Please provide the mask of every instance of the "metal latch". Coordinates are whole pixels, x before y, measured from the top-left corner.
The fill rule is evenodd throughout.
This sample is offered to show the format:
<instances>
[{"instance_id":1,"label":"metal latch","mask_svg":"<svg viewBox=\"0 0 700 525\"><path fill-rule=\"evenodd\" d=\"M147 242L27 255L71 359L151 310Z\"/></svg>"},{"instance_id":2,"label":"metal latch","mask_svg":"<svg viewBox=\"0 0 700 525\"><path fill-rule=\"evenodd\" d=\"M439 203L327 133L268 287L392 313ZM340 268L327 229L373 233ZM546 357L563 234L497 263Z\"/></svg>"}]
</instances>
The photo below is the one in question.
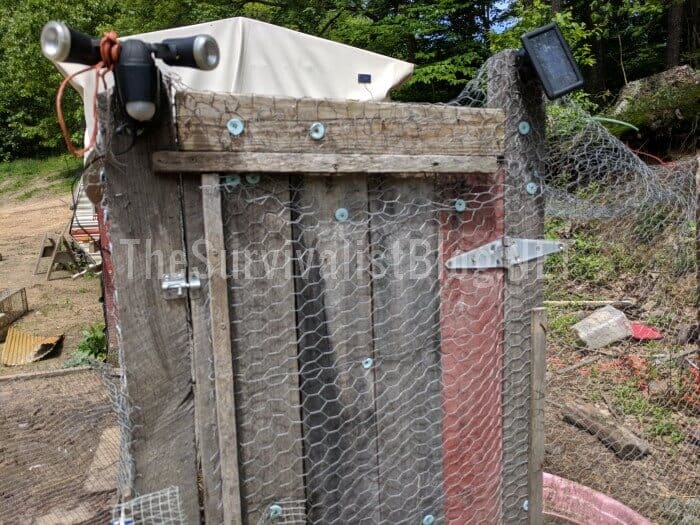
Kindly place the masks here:
<instances>
[{"instance_id":1,"label":"metal latch","mask_svg":"<svg viewBox=\"0 0 700 525\"><path fill-rule=\"evenodd\" d=\"M558 241L504 237L486 244L477 248L450 258L446 263L447 269L476 269L507 268L551 254L560 252L565 249L564 242Z\"/></svg>"},{"instance_id":2,"label":"metal latch","mask_svg":"<svg viewBox=\"0 0 700 525\"><path fill-rule=\"evenodd\" d=\"M188 282L185 272L176 272L178 273L166 274L161 277L161 288L166 299L170 300L184 298L186 294L186 289L197 290L201 288L201 281L199 277L196 273L191 275Z\"/></svg>"}]
</instances>

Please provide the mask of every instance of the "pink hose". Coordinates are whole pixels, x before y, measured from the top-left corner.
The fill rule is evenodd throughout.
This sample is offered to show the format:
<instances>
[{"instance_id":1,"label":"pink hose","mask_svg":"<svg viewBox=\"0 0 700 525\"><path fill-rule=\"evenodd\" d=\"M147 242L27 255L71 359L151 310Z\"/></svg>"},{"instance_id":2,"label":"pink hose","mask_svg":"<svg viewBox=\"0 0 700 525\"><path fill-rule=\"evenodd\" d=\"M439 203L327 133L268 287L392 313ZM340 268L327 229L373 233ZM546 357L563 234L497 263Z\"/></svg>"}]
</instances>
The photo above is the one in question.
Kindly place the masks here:
<instances>
[{"instance_id":1,"label":"pink hose","mask_svg":"<svg viewBox=\"0 0 700 525\"><path fill-rule=\"evenodd\" d=\"M652 525L650 521L615 499L580 484L548 473L543 473L543 500L544 514L571 522L578 525Z\"/></svg>"}]
</instances>

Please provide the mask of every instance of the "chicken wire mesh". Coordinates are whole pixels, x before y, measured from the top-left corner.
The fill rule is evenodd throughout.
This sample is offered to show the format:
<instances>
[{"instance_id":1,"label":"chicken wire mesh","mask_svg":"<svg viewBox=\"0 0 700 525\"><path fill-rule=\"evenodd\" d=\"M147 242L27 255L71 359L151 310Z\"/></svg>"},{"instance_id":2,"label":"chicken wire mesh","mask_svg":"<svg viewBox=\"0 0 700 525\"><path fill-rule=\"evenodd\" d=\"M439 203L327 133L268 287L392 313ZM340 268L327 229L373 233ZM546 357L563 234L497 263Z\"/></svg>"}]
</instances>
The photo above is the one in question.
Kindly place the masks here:
<instances>
[{"instance_id":1,"label":"chicken wire mesh","mask_svg":"<svg viewBox=\"0 0 700 525\"><path fill-rule=\"evenodd\" d=\"M568 250L548 258L545 267L545 302L548 312L545 470L606 493L656 523L697 523L700 519L700 419L700 377L698 349L698 322L696 188L697 158L649 164L590 115L571 97L547 103L547 131L538 183L546 200L545 237L566 241ZM575 329L578 323L606 304L621 310L606 346L583 344ZM479 106L490 103L489 68L485 66L452 103ZM604 319L588 335L602 334Z\"/></svg>"},{"instance_id":2,"label":"chicken wire mesh","mask_svg":"<svg viewBox=\"0 0 700 525\"><path fill-rule=\"evenodd\" d=\"M26 291L23 287L18 289L0 289L0 342L5 339L9 326L28 311L28 307L26 295Z\"/></svg>"},{"instance_id":3,"label":"chicken wire mesh","mask_svg":"<svg viewBox=\"0 0 700 525\"><path fill-rule=\"evenodd\" d=\"M694 161L649 166L571 100L548 104L546 141L541 135L546 115L537 113L538 91L514 78L514 53L493 57L454 103L506 109L506 153L499 174L408 178L348 176L327 180L311 175L224 177L216 189L222 193L235 379L238 458L243 513L248 523L516 523L526 520L531 308L547 300L548 318L545 470L608 494L656 523L697 523L699 503L697 313ZM40 411L27 420L25 410L12 411L3 421L3 472L16 473L0 480L0 523L114 522L119 523L186 523L177 487L145 496L134 493L133 418L142 408L127 400L125 378L100 386L99 377L80 374L74 381L53 379L0 382L3 399L52 398L50 415ZM446 259L504 236L561 239L569 246L564 253L509 269L446 271ZM645 322L664 338L637 341L628 337L599 349L582 348L570 328L598 305L589 301L610 301L632 321ZM645 448L645 454L618 454L610 440L610 428ZM101 442L113 462L99 466ZM93 405L87 406L76 393L85 390ZM206 460L219 467L218 453ZM88 483L95 470L101 480Z\"/></svg>"},{"instance_id":4,"label":"chicken wire mesh","mask_svg":"<svg viewBox=\"0 0 700 525\"><path fill-rule=\"evenodd\" d=\"M0 524L15 524L105 523L109 518L111 506L117 502L120 444L120 425L100 373L94 370L82 369L60 374L36 375L24 377L0 377L0 402L2 409L0 420L0 473Z\"/></svg>"}]
</instances>

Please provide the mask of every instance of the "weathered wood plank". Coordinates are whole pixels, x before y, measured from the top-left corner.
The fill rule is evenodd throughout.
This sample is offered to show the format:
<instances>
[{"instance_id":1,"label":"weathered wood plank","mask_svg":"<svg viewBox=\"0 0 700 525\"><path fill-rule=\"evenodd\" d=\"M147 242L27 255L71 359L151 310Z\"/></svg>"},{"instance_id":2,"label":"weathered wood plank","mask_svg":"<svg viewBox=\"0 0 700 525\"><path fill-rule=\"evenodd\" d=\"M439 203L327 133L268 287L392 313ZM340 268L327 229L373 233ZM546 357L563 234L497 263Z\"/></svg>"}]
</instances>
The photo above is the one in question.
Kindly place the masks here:
<instances>
[{"instance_id":1,"label":"weathered wood plank","mask_svg":"<svg viewBox=\"0 0 700 525\"><path fill-rule=\"evenodd\" d=\"M234 383L232 359L231 335L229 317L229 298L226 275L226 264L219 176L215 174L203 174L202 179L202 201L207 260L209 265L208 284L208 294L211 336L213 352L214 379L217 419L222 502L224 523L238 525L242 523L238 460L238 445L236 423L236 405L234 397Z\"/></svg>"},{"instance_id":2,"label":"weathered wood plank","mask_svg":"<svg viewBox=\"0 0 700 525\"><path fill-rule=\"evenodd\" d=\"M433 154L438 151L444 154L499 156L503 151L503 114L500 110L468 108L441 105L317 100L262 96L204 93L188 91L176 94L176 100L179 143L181 150L274 152L279 153L319 153L323 152L361 154ZM226 125L232 117L244 122L244 130L239 136L231 136ZM317 121L325 125L325 136L320 140L315 140L309 136L309 128Z\"/></svg>"},{"instance_id":3,"label":"weathered wood plank","mask_svg":"<svg viewBox=\"0 0 700 525\"><path fill-rule=\"evenodd\" d=\"M531 195L526 192L527 182L536 182L541 188L544 174L544 109L541 86L535 77L523 82L518 72L516 51L509 49L488 59L488 107L504 108L505 114L505 235L516 238L539 239L544 235L544 199L543 194ZM541 305L543 300L542 259L537 259L509 270L506 284L504 310L505 332L503 392L503 522L514 525L528 522L528 515L523 504L528 497L528 453L530 414L530 311ZM526 134L519 133L518 126L521 121L529 123L530 132Z\"/></svg>"},{"instance_id":4,"label":"weathered wood plank","mask_svg":"<svg viewBox=\"0 0 700 525\"><path fill-rule=\"evenodd\" d=\"M443 416L442 433L445 522L451 525L500 523L502 436L502 418L501 391L503 356L503 299L504 275L501 269L454 271L445 269L445 263L453 256L500 238L503 234L503 171L494 176L454 177L452 182L440 178L442 200L446 203L458 198L466 201L467 209L463 212L441 211L440 238L440 313Z\"/></svg>"},{"instance_id":5,"label":"weathered wood plank","mask_svg":"<svg viewBox=\"0 0 700 525\"><path fill-rule=\"evenodd\" d=\"M125 155L106 155L105 209L109 209L112 257L114 266L115 300L118 320L119 346L128 398L132 411L131 455L134 469L133 488L137 494L145 494L173 486L179 487L180 498L188 523L195 523L199 518L191 359L191 345L185 301L169 301L164 299L159 281L160 275L179 268L167 268L166 263L173 253L183 253L182 211L179 205L180 179L157 177L150 170L150 151L172 147L173 138L165 124L171 120L167 111L162 114L162 125L151 127ZM113 134L114 124L108 93L100 96L100 125L108 135L106 142L114 152L125 152L131 139Z\"/></svg>"},{"instance_id":6,"label":"weathered wood plank","mask_svg":"<svg viewBox=\"0 0 700 525\"><path fill-rule=\"evenodd\" d=\"M531 315L531 378L529 454L528 462L529 476L529 492L528 505L529 521L531 525L542 525L544 521L543 516L543 469L545 449L545 400L546 378L546 346L547 312L543 307L533 308Z\"/></svg>"},{"instance_id":7,"label":"weathered wood plank","mask_svg":"<svg viewBox=\"0 0 700 525\"><path fill-rule=\"evenodd\" d=\"M498 162L497 156L455 155L374 155L318 153L266 153L244 152L180 152L164 151L151 154L153 171L164 173L236 172L243 173L300 173L300 172L325 174L374 173L390 173L413 178L421 174L446 173L495 173Z\"/></svg>"},{"instance_id":8,"label":"weathered wood plank","mask_svg":"<svg viewBox=\"0 0 700 525\"><path fill-rule=\"evenodd\" d=\"M438 252L439 225L435 203L434 181L373 177L370 181L370 233L373 267L373 313L375 340L376 412L378 441L379 497L379 523L419 523L430 513L438 523L444 523L442 471L442 408L440 354Z\"/></svg>"},{"instance_id":9,"label":"weathered wood plank","mask_svg":"<svg viewBox=\"0 0 700 525\"><path fill-rule=\"evenodd\" d=\"M351 176L325 179L305 176L293 180L293 241L295 250L297 309L305 462L308 521L314 523L379 523L376 433L373 365L363 366L365 359L373 359L371 294L369 269L367 180L363 177ZM335 220L338 208L347 210L348 220Z\"/></svg>"},{"instance_id":10,"label":"weathered wood plank","mask_svg":"<svg viewBox=\"0 0 700 525\"><path fill-rule=\"evenodd\" d=\"M245 523L257 525L272 503L277 503L284 507L305 507L301 417L294 289L289 200L290 196L288 177L263 176L253 186L243 179L243 185L224 193L224 217L226 246L229 256L230 313L232 322L231 335L233 343L238 427L239 431L241 490Z\"/></svg>"},{"instance_id":11,"label":"weathered wood plank","mask_svg":"<svg viewBox=\"0 0 700 525\"><path fill-rule=\"evenodd\" d=\"M189 303L193 343L192 352L192 373L194 380L195 426L197 441L198 460L201 478L203 517L205 523L223 523L223 511L221 491L221 476L219 468L219 446L214 377L213 350L211 335L211 321L208 302L209 294L208 286L204 222L201 191L201 177L184 177L182 181L182 199L188 271L189 275L197 274L202 278L202 290L189 292Z\"/></svg>"}]
</instances>

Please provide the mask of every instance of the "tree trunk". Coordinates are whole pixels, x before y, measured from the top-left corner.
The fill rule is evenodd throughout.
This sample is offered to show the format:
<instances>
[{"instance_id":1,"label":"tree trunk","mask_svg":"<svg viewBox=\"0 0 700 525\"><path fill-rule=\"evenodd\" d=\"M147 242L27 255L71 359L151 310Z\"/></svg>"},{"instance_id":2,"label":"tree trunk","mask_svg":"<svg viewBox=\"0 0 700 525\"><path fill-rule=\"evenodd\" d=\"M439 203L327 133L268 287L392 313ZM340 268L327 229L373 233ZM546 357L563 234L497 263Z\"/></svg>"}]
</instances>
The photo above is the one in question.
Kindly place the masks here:
<instances>
[{"instance_id":1,"label":"tree trunk","mask_svg":"<svg viewBox=\"0 0 700 525\"><path fill-rule=\"evenodd\" d=\"M683 2L676 0L671 5L668 14L668 22L666 56L666 68L668 69L679 65L680 59L680 53L682 29Z\"/></svg>"}]
</instances>

